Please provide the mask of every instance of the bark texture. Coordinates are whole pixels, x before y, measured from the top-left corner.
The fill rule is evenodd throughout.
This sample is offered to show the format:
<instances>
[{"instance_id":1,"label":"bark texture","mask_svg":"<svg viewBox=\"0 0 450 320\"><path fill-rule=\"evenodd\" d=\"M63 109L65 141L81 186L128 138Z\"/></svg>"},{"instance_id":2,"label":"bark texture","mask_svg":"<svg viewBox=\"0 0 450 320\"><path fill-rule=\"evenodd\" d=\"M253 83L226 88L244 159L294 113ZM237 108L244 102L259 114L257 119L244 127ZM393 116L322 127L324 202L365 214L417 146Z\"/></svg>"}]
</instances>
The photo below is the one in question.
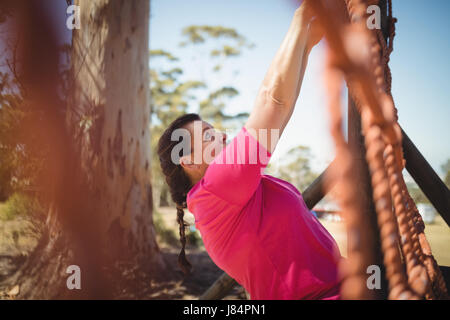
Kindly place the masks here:
<instances>
[{"instance_id":1,"label":"bark texture","mask_svg":"<svg viewBox=\"0 0 450 320\"><path fill-rule=\"evenodd\" d=\"M77 0L74 4L80 6L81 18L81 28L72 32L70 91L66 103L65 116L61 117L59 113L56 90L57 74L54 37L50 33L50 23L39 30L29 28L27 36L40 41L35 44L30 40L30 46L24 48L26 62L25 67L34 99L35 109L44 111L46 124L42 129L43 141L53 144L41 184L46 190L51 203L47 218L45 231L37 248L10 282L21 286L20 298L112 298L112 288L123 281L121 274L112 271L122 261L139 265L141 270L157 275L165 266L158 247L152 217L152 196L150 163L149 50L149 0L103 0L89 1ZM73 264L80 266L82 290L68 290L66 284L68 266ZM31 1L22 9L24 21L36 19L42 20L39 16L41 8L37 2ZM45 69L48 80L38 74Z\"/></svg>"}]
</instances>

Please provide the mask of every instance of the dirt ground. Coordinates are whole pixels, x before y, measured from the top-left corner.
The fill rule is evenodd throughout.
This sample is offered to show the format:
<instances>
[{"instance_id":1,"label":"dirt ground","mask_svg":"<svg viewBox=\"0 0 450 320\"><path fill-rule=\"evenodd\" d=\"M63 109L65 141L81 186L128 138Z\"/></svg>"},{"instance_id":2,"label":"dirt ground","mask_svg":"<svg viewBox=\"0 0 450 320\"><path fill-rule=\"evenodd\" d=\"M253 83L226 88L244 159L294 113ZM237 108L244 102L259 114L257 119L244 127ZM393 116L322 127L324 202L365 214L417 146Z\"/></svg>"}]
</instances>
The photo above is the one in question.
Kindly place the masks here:
<instances>
[{"instance_id":1,"label":"dirt ground","mask_svg":"<svg viewBox=\"0 0 450 320\"><path fill-rule=\"evenodd\" d=\"M163 243L159 243L162 255L167 267L167 274L164 280L153 280L149 276L129 265L122 268L125 285L123 291L115 294L117 299L197 299L223 272L213 263L203 246L196 248L187 246L186 251L187 256L193 267L191 274L186 276L178 269L177 261L179 250L178 246L174 247ZM19 298L20 286L8 282L8 278L21 266L37 244L38 238L33 231L32 224L25 217L17 217L12 220L4 220L0 218L0 299L12 299ZM241 286L237 286L223 299L246 299L245 292ZM164 218L174 231L178 232L176 225L171 223L171 215L174 211L166 208L167 214Z\"/></svg>"},{"instance_id":2,"label":"dirt ground","mask_svg":"<svg viewBox=\"0 0 450 320\"><path fill-rule=\"evenodd\" d=\"M13 273L16 269L26 258L36 245L38 240L33 230L32 224L26 219L22 217L18 217L13 220L4 220L0 219L0 283Z\"/></svg>"},{"instance_id":3,"label":"dirt ground","mask_svg":"<svg viewBox=\"0 0 450 320\"><path fill-rule=\"evenodd\" d=\"M192 272L189 276L185 276L179 271L176 272L176 279L169 281L163 289L157 292L150 294L144 298L155 299L198 299L199 296L206 291L223 272L212 261L205 250L203 249L188 249L186 253L189 260L193 267ZM173 267L177 269L177 261L179 249L164 247L162 249L164 260ZM238 285L223 299L228 300L241 300L246 298L244 289Z\"/></svg>"}]
</instances>

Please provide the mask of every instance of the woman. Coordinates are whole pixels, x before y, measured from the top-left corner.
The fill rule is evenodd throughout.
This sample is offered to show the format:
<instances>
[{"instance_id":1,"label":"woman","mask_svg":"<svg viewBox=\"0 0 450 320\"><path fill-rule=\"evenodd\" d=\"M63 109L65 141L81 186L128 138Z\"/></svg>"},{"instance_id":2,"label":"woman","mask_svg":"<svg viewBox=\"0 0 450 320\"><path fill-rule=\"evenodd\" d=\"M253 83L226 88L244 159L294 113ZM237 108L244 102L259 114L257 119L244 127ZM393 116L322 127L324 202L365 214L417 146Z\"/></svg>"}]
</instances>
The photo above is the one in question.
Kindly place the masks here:
<instances>
[{"instance_id":1,"label":"woman","mask_svg":"<svg viewBox=\"0 0 450 320\"><path fill-rule=\"evenodd\" d=\"M187 272L191 267L185 256L184 213L183 208L187 208L194 214L196 227L200 232L206 249L213 261L246 289L252 299L339 299L339 283L337 273L337 266L340 255L336 242L311 213L306 206L299 191L290 183L262 173L276 146L278 135L282 133L293 111L300 89L310 50L322 38L319 28L313 21L308 2L304 2L296 11L287 34L278 50L261 86L252 112L247 122L231 143L225 146L226 136L217 132L196 114L187 114L174 121L160 138L158 149L161 165L173 199L176 204L182 247L179 259L180 266ZM190 148L179 149L179 139L173 139L175 132L181 129L188 133ZM205 161L204 150L211 150L211 161Z\"/></svg>"}]
</instances>

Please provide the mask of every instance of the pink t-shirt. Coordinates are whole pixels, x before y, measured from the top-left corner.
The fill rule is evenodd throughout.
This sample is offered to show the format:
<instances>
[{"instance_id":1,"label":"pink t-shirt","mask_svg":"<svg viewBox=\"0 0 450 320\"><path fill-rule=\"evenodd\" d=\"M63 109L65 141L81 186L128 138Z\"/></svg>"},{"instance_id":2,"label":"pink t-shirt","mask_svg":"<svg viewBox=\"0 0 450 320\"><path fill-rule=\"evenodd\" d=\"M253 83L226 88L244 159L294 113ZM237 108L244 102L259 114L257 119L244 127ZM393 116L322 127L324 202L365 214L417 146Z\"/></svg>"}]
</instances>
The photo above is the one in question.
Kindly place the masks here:
<instances>
[{"instance_id":1,"label":"pink t-shirt","mask_svg":"<svg viewBox=\"0 0 450 320\"><path fill-rule=\"evenodd\" d=\"M194 214L196 228L200 231L206 250L215 264L233 278L249 292L251 299L339 299L339 283L337 273L337 264L341 256L337 245L333 238L308 209L299 191L290 183L262 173L272 155L243 127L236 137L216 156L206 171L204 176L190 191L187 196L188 210Z\"/></svg>"}]
</instances>

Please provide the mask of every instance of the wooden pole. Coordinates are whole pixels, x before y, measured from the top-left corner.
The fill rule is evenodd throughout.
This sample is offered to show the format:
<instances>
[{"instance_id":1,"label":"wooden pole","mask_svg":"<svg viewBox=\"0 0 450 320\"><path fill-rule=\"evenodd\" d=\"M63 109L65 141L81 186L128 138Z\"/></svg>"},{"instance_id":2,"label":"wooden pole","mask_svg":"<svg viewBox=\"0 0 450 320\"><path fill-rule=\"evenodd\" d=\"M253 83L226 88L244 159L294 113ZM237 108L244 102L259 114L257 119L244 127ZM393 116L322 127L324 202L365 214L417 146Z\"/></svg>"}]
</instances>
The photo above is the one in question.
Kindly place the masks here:
<instances>
[{"instance_id":1,"label":"wooden pole","mask_svg":"<svg viewBox=\"0 0 450 320\"><path fill-rule=\"evenodd\" d=\"M331 168L334 164L334 160L322 173L322 174L313 181L305 190L302 194L304 202L310 210L331 190L333 186L328 183L325 183L325 178L331 170Z\"/></svg>"},{"instance_id":2,"label":"wooden pole","mask_svg":"<svg viewBox=\"0 0 450 320\"><path fill-rule=\"evenodd\" d=\"M360 221L359 233L355 234L351 232L347 233L347 243L359 243L367 250L368 258L367 256L368 265L378 265L384 272L384 267L376 212L373 202L372 194L371 177L365 156L366 152L364 138L361 133L361 119L354 102L348 94L348 142L356 161L355 174L357 177L356 182L360 191L358 195L365 210L360 214L364 217ZM381 289L377 289L375 293L377 299L386 299L388 283L383 278ZM352 241L351 237L358 237L358 241Z\"/></svg>"},{"instance_id":3,"label":"wooden pole","mask_svg":"<svg viewBox=\"0 0 450 320\"><path fill-rule=\"evenodd\" d=\"M402 129L403 140L402 140L404 155L406 162L406 168L415 181L438 212L450 227L450 191L433 169L404 131Z\"/></svg>"},{"instance_id":4,"label":"wooden pole","mask_svg":"<svg viewBox=\"0 0 450 320\"><path fill-rule=\"evenodd\" d=\"M219 300L224 298L234 287L234 286L238 284L234 279L224 272L203 294L199 298L199 300Z\"/></svg>"},{"instance_id":5,"label":"wooden pole","mask_svg":"<svg viewBox=\"0 0 450 320\"><path fill-rule=\"evenodd\" d=\"M402 134L403 138L402 142L406 167L407 170L424 193L438 212L446 222L449 227L450 225L450 191L436 173L404 131L402 129ZM387 5L386 0L380 0L379 4L381 11L381 22L383 34L386 39L389 35L389 24L390 22L387 16Z\"/></svg>"}]
</instances>

